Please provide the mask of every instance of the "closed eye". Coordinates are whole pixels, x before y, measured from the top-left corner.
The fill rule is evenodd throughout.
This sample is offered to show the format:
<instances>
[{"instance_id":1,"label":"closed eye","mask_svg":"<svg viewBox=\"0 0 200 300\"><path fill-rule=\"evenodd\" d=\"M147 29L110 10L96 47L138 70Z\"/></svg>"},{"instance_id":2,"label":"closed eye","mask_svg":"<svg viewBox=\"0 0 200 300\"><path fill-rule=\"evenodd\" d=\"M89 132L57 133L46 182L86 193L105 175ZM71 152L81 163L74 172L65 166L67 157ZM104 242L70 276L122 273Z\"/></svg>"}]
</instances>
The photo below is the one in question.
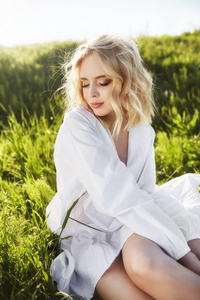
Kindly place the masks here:
<instances>
[{"instance_id":1,"label":"closed eye","mask_svg":"<svg viewBox=\"0 0 200 300\"><path fill-rule=\"evenodd\" d=\"M108 81L101 83L100 81L98 84L103 87L106 86L108 86L112 81L113 80L108 80ZM84 83L84 81L83 81L81 86L82 88L86 88L89 87L89 83Z\"/></svg>"},{"instance_id":2,"label":"closed eye","mask_svg":"<svg viewBox=\"0 0 200 300\"><path fill-rule=\"evenodd\" d=\"M88 84L84 84L80 86L83 88L86 88L90 85Z\"/></svg>"},{"instance_id":3,"label":"closed eye","mask_svg":"<svg viewBox=\"0 0 200 300\"><path fill-rule=\"evenodd\" d=\"M110 80L104 83L100 83L100 86L105 86L109 85L112 81L113 80Z\"/></svg>"}]
</instances>

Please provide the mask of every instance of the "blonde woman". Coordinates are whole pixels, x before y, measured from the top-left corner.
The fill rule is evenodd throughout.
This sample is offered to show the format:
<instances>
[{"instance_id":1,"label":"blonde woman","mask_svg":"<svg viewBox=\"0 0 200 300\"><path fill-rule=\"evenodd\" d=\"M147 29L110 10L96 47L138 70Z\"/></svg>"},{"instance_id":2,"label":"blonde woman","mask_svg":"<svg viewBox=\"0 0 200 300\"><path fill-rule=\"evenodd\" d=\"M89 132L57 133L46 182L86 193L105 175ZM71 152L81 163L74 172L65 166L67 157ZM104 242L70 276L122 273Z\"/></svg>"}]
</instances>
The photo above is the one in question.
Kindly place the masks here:
<instances>
[{"instance_id":1,"label":"blonde woman","mask_svg":"<svg viewBox=\"0 0 200 300\"><path fill-rule=\"evenodd\" d=\"M48 224L51 230L59 234L67 212L76 199L80 198L71 212L67 225L62 232L62 252L51 264L51 274L58 285L58 289L71 295L78 295L90 300L94 294L101 300L146 300L150 299L169 300L200 300L200 201L197 187L200 182L200 175L189 174L173 180L161 187L156 186L155 181L154 140L155 134L150 124L154 109L152 94L152 78L144 67L136 45L132 40L114 35L104 35L79 46L71 60L66 66L66 87L70 110L66 114L56 140L54 157L57 170L57 193L47 208Z\"/></svg>"}]
</instances>

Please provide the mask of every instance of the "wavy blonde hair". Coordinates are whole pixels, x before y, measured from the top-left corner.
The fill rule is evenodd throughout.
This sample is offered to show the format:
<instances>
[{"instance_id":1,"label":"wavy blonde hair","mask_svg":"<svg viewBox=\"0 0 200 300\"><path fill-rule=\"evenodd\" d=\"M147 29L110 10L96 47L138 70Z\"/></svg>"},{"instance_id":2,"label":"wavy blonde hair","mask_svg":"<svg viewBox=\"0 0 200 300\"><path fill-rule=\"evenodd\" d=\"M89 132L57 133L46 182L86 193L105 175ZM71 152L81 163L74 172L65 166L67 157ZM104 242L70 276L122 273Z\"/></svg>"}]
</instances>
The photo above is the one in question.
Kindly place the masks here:
<instances>
[{"instance_id":1,"label":"wavy blonde hair","mask_svg":"<svg viewBox=\"0 0 200 300\"><path fill-rule=\"evenodd\" d=\"M83 59L90 54L94 54L99 60L105 72L113 81L111 103L116 115L116 120L113 129L113 135L118 136L123 124L123 120L126 119L126 125L124 129L127 130L139 123L151 123L152 116L154 115L154 102L152 96L152 88L153 84L152 77L149 72L145 69L136 44L130 39L116 35L101 35L94 39L80 45L73 54L70 62L64 64L65 72L65 80L64 87L66 91L67 97L69 99L68 110L72 109L74 106L81 105L94 114L94 113L85 100L83 95L80 78L80 70ZM102 122L105 127L109 126L102 117L95 116Z\"/></svg>"}]
</instances>

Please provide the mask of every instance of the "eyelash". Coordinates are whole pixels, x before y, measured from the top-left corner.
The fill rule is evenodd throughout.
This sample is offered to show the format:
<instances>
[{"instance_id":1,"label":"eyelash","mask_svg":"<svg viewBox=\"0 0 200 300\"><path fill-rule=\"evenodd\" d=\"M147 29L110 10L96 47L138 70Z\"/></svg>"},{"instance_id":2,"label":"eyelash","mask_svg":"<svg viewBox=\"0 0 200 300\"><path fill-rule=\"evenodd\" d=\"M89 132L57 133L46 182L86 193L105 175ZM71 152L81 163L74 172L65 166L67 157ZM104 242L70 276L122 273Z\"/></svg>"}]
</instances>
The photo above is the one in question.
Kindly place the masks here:
<instances>
[{"instance_id":1,"label":"eyelash","mask_svg":"<svg viewBox=\"0 0 200 300\"><path fill-rule=\"evenodd\" d=\"M86 88L90 85L88 84L87 85L83 85L80 87L85 88Z\"/></svg>"},{"instance_id":2,"label":"eyelash","mask_svg":"<svg viewBox=\"0 0 200 300\"><path fill-rule=\"evenodd\" d=\"M99 85L102 86L103 86L103 87L108 85L112 82L110 81L107 82ZM90 85L88 84L80 86L83 88L86 88Z\"/></svg>"}]
</instances>

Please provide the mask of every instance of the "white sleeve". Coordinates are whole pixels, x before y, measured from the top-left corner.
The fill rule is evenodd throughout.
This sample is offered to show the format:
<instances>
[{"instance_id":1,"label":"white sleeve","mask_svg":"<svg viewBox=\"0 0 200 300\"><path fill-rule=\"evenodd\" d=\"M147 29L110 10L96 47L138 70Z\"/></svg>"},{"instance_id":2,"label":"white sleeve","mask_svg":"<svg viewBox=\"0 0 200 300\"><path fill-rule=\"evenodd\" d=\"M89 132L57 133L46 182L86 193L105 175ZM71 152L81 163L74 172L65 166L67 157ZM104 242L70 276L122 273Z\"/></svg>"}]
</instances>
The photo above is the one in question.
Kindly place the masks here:
<instances>
[{"instance_id":1,"label":"white sleeve","mask_svg":"<svg viewBox=\"0 0 200 300\"><path fill-rule=\"evenodd\" d=\"M64 122L57 137L55 155L68 164L71 170L85 188L90 196L96 209L101 213L108 216L116 217L120 222L133 230L133 232L150 239L159 245L167 251L171 257L178 259L185 255L190 250L180 230L169 216L155 204L153 198L146 192L139 188L132 174L110 147L106 147L102 138L92 123L86 117L82 116L77 118L68 115Z\"/></svg>"},{"instance_id":2,"label":"white sleeve","mask_svg":"<svg viewBox=\"0 0 200 300\"><path fill-rule=\"evenodd\" d=\"M176 198L171 195L161 186L156 185L156 189L151 195L155 202L157 206L165 212L177 225L183 234L187 242L188 241L196 238L200 238L200 217L188 211L184 207ZM147 191L151 191L154 184L153 182L156 178L155 167L155 161L154 148L152 143L149 154L145 163L143 167L139 182L141 188ZM170 186L170 181L169 184Z\"/></svg>"}]
</instances>

